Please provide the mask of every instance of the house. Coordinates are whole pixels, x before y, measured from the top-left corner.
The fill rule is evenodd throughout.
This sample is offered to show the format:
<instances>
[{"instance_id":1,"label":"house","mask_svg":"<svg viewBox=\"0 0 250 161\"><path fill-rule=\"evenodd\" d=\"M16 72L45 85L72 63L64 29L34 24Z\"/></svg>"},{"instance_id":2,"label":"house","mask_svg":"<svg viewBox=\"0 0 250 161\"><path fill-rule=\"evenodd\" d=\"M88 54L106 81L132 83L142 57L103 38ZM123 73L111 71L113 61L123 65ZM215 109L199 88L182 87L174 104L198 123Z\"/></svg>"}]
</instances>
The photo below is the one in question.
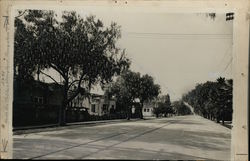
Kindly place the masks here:
<instances>
[{"instance_id":1,"label":"house","mask_svg":"<svg viewBox=\"0 0 250 161\"><path fill-rule=\"evenodd\" d=\"M78 110L81 111L88 111L89 106L89 102L87 98L86 97L86 96L79 94L69 103L69 108L72 109Z\"/></svg>"},{"instance_id":2,"label":"house","mask_svg":"<svg viewBox=\"0 0 250 161\"><path fill-rule=\"evenodd\" d=\"M115 110L116 108L116 102L114 98L106 98L108 97L104 95L92 94L91 95L90 102L88 111L89 111L90 114L95 115L99 115L99 116L110 113L111 112L112 114L112 110Z\"/></svg>"},{"instance_id":3,"label":"house","mask_svg":"<svg viewBox=\"0 0 250 161\"><path fill-rule=\"evenodd\" d=\"M63 99L63 86L55 83L47 83L39 81L34 80L24 81L19 81L14 78L14 89L13 112L13 126L21 126L42 124L46 124L57 123L60 109L62 105ZM109 113L116 108L116 102L114 98L109 98L104 95L100 95L91 93L89 97L79 94L69 103L66 112L66 117L67 121L75 121L87 119L88 115L97 115L101 116Z\"/></svg>"},{"instance_id":4,"label":"house","mask_svg":"<svg viewBox=\"0 0 250 161\"><path fill-rule=\"evenodd\" d=\"M32 80L25 82L17 82L15 79L14 82L14 103L23 104L33 104L41 106L51 105L54 106L61 106L63 98L62 94L62 90L61 86L54 83L46 83L38 81Z\"/></svg>"},{"instance_id":5,"label":"house","mask_svg":"<svg viewBox=\"0 0 250 161\"><path fill-rule=\"evenodd\" d=\"M143 105L142 111L143 115L143 116L147 117L151 117L154 116L153 109L157 107L157 103L154 101L148 101L150 102L145 102Z\"/></svg>"},{"instance_id":6,"label":"house","mask_svg":"<svg viewBox=\"0 0 250 161\"><path fill-rule=\"evenodd\" d=\"M105 99L105 96L92 93L88 96L89 97L80 94L75 97L69 104L69 106L66 112L67 112L67 118L66 116L67 122L90 121L88 120L93 117L89 116L91 115L102 116L106 114L112 113L112 109L114 110L116 107L116 103L114 99Z\"/></svg>"},{"instance_id":7,"label":"house","mask_svg":"<svg viewBox=\"0 0 250 161\"><path fill-rule=\"evenodd\" d=\"M150 116L150 117L155 115L154 112L154 108L158 108L160 103L168 103L168 101L170 105L170 97L167 93L167 95L158 96L158 97L151 101L145 102L143 106L142 113L143 111L143 116Z\"/></svg>"},{"instance_id":8,"label":"house","mask_svg":"<svg viewBox=\"0 0 250 161\"><path fill-rule=\"evenodd\" d=\"M89 114L92 115L96 115L101 116L105 114L112 113L116 108L116 100L113 98L108 98L108 96L104 94L104 95L92 93L90 93L90 95L88 97L80 94L75 97L69 104L70 108L77 109L81 108L81 110L88 111Z\"/></svg>"},{"instance_id":9,"label":"house","mask_svg":"<svg viewBox=\"0 0 250 161\"><path fill-rule=\"evenodd\" d=\"M14 78L14 88L13 111L13 126L23 126L28 125L39 124L56 123L58 120L58 111L61 106L63 98L62 93L62 89L60 85L53 83L46 83L38 81L33 80L23 81L19 81Z\"/></svg>"}]
</instances>

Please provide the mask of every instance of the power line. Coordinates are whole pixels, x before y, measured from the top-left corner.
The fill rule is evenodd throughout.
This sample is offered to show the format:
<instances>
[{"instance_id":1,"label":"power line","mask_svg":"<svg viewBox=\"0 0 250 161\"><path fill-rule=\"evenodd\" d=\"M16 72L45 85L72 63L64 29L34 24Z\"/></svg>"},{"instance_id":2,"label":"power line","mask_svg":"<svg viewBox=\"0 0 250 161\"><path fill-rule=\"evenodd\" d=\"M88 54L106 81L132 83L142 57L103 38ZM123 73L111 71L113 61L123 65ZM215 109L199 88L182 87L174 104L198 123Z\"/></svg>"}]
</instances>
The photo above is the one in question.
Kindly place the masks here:
<instances>
[{"instance_id":1,"label":"power line","mask_svg":"<svg viewBox=\"0 0 250 161\"><path fill-rule=\"evenodd\" d=\"M206 40L211 39L211 40L218 39L216 40L220 39L224 39L223 40L227 39L231 39L233 38L221 37L222 38L218 37L216 38L215 36L214 38L210 37L205 38L203 37L153 37L143 36L145 37L141 36L133 36L134 38L143 39L172 39L170 40L179 39L208 39Z\"/></svg>"},{"instance_id":2,"label":"power line","mask_svg":"<svg viewBox=\"0 0 250 161\"><path fill-rule=\"evenodd\" d=\"M232 34L220 33L215 34L203 33L192 33L194 34L187 33L160 33L144 32L129 32L126 34L137 35L185 35L189 36L191 35L195 35L208 36L206 35L211 36L232 36Z\"/></svg>"},{"instance_id":3,"label":"power line","mask_svg":"<svg viewBox=\"0 0 250 161\"><path fill-rule=\"evenodd\" d=\"M188 39L192 38L193 39L197 38L208 39L232 39L232 34L212 34L198 33L194 34L180 33L146 33L140 32L142 33L136 32L128 32L127 35L131 37L138 38L162 39Z\"/></svg>"},{"instance_id":4,"label":"power line","mask_svg":"<svg viewBox=\"0 0 250 161\"><path fill-rule=\"evenodd\" d=\"M228 50L232 47L231 46L230 44L226 51L221 61L223 61L226 55L228 55L228 52L231 50Z\"/></svg>"},{"instance_id":5,"label":"power line","mask_svg":"<svg viewBox=\"0 0 250 161\"><path fill-rule=\"evenodd\" d=\"M233 59L233 57L231 57L229 62L227 64L223 71L222 70L221 74L225 72L231 64Z\"/></svg>"},{"instance_id":6,"label":"power line","mask_svg":"<svg viewBox=\"0 0 250 161\"><path fill-rule=\"evenodd\" d=\"M231 46L230 44L222 58L216 66L216 67L220 67L218 66L222 64L221 63L225 60L225 58L228 54L230 50L228 50L232 47Z\"/></svg>"}]
</instances>

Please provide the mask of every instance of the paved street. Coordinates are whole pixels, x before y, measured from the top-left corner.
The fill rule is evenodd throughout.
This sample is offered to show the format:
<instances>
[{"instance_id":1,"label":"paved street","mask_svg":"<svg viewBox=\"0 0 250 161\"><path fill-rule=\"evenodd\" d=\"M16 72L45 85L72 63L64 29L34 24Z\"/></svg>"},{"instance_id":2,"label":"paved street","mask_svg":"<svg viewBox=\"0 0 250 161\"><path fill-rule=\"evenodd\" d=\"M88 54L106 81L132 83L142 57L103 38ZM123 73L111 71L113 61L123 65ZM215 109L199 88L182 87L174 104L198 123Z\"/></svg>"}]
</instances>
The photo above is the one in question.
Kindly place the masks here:
<instances>
[{"instance_id":1,"label":"paved street","mask_svg":"<svg viewBox=\"0 0 250 161\"><path fill-rule=\"evenodd\" d=\"M230 160L230 153L231 131L227 128L199 116L190 115L188 116L181 116L169 118L153 119L135 121L131 121L116 123L104 124L93 126L77 126L55 131L43 132L19 135L14 135L14 158L49 159L149 159L180 160L182 159L189 160L205 159Z\"/></svg>"}]
</instances>

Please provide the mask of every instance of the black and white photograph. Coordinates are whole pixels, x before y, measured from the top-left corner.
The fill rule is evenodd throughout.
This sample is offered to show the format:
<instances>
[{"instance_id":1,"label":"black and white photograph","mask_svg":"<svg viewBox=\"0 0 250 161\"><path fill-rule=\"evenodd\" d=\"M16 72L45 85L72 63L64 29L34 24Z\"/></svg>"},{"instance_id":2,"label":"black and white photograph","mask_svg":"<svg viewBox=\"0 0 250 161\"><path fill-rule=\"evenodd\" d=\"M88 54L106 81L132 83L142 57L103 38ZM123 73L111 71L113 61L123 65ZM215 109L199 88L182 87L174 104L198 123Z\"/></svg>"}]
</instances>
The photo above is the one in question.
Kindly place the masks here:
<instances>
[{"instance_id":1,"label":"black and white photograph","mask_svg":"<svg viewBox=\"0 0 250 161\"><path fill-rule=\"evenodd\" d=\"M141 7L99 6L90 5L76 8L33 9L29 8L15 9L14 14L14 44L13 69L13 159L72 159L161 160L231 160L231 136L233 113L233 34L234 12L168 12L167 10L145 9Z\"/></svg>"}]
</instances>

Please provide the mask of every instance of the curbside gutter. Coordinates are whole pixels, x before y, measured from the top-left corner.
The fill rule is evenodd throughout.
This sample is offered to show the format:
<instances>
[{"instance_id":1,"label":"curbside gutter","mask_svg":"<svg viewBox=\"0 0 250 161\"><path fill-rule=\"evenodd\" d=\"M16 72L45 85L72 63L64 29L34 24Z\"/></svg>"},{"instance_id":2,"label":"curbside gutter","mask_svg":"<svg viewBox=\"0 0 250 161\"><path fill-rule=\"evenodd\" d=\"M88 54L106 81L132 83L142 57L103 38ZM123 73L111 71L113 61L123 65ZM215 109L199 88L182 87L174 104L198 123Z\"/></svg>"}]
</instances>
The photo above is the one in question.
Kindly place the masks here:
<instances>
[{"instance_id":1,"label":"curbside gutter","mask_svg":"<svg viewBox=\"0 0 250 161\"><path fill-rule=\"evenodd\" d=\"M59 126L59 124L49 124L37 126L31 126L19 127L13 128L13 135L19 135L33 133L43 132L54 131L58 130L69 129L76 128L80 126L96 126L102 124L106 124L111 123L111 124L123 122L138 121L142 121L146 119L141 119L137 118L135 119L129 119L131 120L124 119L106 120L94 121L80 122L68 123L64 126Z\"/></svg>"},{"instance_id":2,"label":"curbside gutter","mask_svg":"<svg viewBox=\"0 0 250 161\"><path fill-rule=\"evenodd\" d=\"M221 123L217 123L217 122L206 118L198 115L196 115L210 121L225 128L231 130L232 130L233 125L231 124L233 123L225 123L224 125Z\"/></svg>"}]
</instances>

